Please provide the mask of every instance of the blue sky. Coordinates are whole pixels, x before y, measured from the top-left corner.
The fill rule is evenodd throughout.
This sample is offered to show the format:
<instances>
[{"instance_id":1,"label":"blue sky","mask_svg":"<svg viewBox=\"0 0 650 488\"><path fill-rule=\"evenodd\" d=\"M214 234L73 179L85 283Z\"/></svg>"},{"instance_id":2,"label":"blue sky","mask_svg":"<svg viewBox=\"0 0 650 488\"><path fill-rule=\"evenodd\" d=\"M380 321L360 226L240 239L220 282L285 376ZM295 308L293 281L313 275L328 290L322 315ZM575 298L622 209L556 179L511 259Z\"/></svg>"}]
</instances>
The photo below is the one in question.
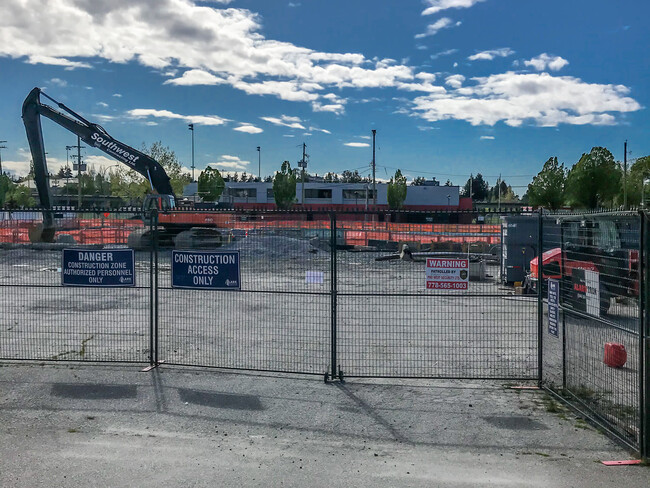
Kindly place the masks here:
<instances>
[{"instance_id":1,"label":"blue sky","mask_svg":"<svg viewBox=\"0 0 650 488\"><path fill-rule=\"evenodd\" d=\"M257 173L257 145L262 147L262 175L272 174L285 159L295 165L305 141L312 174L353 170L369 175L371 129L377 129L377 177L388 178L398 167L409 177L424 176L463 185L470 173L483 173L492 184L500 173L520 193L551 155L570 166L593 146L607 146L619 160L623 158L623 140L628 139L632 158L650 154L648 110L650 61L647 51L650 40L645 20L650 12L647 2L624 1L418 0L330 1L193 0L4 0L0 27L0 139L8 142L2 151L3 169L25 174L29 158L20 112L23 97L35 86L106 128L114 137L136 148L159 140L175 151L185 166L189 168L191 149L188 122L195 123L196 167L214 166L226 171ZM73 135L44 120L44 131L50 166L55 171L66 159L65 146L77 142ZM86 160L98 168L116 164L94 149L87 150Z\"/></svg>"}]
</instances>

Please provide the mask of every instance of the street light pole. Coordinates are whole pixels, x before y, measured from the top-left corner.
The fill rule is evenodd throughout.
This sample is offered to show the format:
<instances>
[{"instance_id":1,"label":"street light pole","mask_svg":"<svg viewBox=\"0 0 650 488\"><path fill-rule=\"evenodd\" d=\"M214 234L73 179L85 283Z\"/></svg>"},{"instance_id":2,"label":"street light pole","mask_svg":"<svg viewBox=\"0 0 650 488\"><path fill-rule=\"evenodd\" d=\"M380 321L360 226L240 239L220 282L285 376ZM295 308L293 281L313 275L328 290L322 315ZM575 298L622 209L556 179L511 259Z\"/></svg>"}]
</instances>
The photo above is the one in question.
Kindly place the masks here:
<instances>
[{"instance_id":1,"label":"street light pole","mask_svg":"<svg viewBox=\"0 0 650 488\"><path fill-rule=\"evenodd\" d=\"M191 123L187 125L189 129L192 133L191 138L191 150L192 166L191 164L192 172L192 182L196 181L195 178L195 174L194 153L194 125L195 124Z\"/></svg>"},{"instance_id":2,"label":"street light pole","mask_svg":"<svg viewBox=\"0 0 650 488\"><path fill-rule=\"evenodd\" d=\"M0 177L3 173L2 166L1 151L0 152ZM3 149L7 148L8 147L4 145L0 145L0 150ZM0 144L3 144L7 142L7 141L2 140L4 141L0 141Z\"/></svg>"},{"instance_id":3,"label":"street light pole","mask_svg":"<svg viewBox=\"0 0 650 488\"><path fill-rule=\"evenodd\" d=\"M627 139L623 145L623 210L627 210Z\"/></svg>"},{"instance_id":4,"label":"street light pole","mask_svg":"<svg viewBox=\"0 0 650 488\"><path fill-rule=\"evenodd\" d=\"M373 206L376 206L377 202L376 183L376 171L375 150L375 146L376 130L372 128L372 166L373 188Z\"/></svg>"},{"instance_id":5,"label":"street light pole","mask_svg":"<svg viewBox=\"0 0 650 488\"><path fill-rule=\"evenodd\" d=\"M261 172L261 147L259 146L257 146L258 158L258 176L260 180L260 182L262 181Z\"/></svg>"}]
</instances>

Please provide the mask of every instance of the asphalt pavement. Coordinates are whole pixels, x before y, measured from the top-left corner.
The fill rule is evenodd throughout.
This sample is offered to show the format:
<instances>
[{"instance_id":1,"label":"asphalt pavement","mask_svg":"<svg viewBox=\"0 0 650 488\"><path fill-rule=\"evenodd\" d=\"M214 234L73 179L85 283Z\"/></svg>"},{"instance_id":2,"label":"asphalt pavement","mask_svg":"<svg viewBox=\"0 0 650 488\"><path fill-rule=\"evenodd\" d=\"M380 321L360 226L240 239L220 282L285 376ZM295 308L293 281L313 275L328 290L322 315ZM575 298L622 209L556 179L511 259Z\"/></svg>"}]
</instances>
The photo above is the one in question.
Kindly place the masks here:
<instances>
[{"instance_id":1,"label":"asphalt pavement","mask_svg":"<svg viewBox=\"0 0 650 488\"><path fill-rule=\"evenodd\" d=\"M138 486L229 487L265 486L356 487L596 487L623 486L631 488L650 486L650 469L644 466L606 467L599 461L631 459L631 455L538 390L516 390L502 382L405 380L349 380L344 383L325 384L320 377L262 374L164 366L146 373L135 365L115 365L0 362L0 487Z\"/></svg>"}]
</instances>

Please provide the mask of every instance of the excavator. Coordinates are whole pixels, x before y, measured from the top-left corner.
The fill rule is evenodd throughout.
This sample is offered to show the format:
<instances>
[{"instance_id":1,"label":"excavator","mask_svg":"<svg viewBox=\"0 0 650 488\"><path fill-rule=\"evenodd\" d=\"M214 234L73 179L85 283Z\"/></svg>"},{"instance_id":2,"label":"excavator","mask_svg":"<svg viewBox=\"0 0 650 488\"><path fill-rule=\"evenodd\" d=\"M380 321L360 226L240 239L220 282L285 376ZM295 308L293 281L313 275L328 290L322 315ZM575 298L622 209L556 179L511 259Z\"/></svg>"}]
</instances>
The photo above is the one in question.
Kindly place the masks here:
<instances>
[{"instance_id":1,"label":"excavator","mask_svg":"<svg viewBox=\"0 0 650 488\"><path fill-rule=\"evenodd\" d=\"M163 245L183 243L181 247L212 247L220 245L224 236L218 229L226 223L230 216L223 214L184 214L177 211L176 200L169 177L160 163L149 156L111 137L103 127L87 120L66 106L43 92L40 88L35 87L23 101L22 116L33 161L35 182L43 212L43 223L30 232L30 241L35 242L54 242L56 231L51 191L41 124L41 116L46 117L76 135L89 146L97 148L146 178L150 185L152 193L146 195L143 207L143 218L147 224L147 216L154 210L161 212L158 221L161 228L159 232L159 242ZM151 241L151 235L149 230L133 232L129 237L129 246L140 249L148 246ZM41 102L41 95L53 102L61 111Z\"/></svg>"}]
</instances>

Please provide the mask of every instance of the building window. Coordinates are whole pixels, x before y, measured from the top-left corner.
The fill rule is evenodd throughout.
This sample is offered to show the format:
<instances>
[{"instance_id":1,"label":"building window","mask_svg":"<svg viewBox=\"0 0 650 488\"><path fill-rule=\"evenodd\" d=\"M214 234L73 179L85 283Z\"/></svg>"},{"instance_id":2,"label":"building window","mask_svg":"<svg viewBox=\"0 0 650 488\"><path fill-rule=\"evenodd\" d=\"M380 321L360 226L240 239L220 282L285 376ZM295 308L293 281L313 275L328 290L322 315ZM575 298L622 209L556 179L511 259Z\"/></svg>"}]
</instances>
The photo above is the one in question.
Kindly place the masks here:
<instances>
[{"instance_id":1,"label":"building window","mask_svg":"<svg viewBox=\"0 0 650 488\"><path fill-rule=\"evenodd\" d=\"M332 199L332 189L305 189L305 199Z\"/></svg>"},{"instance_id":2,"label":"building window","mask_svg":"<svg viewBox=\"0 0 650 488\"><path fill-rule=\"evenodd\" d=\"M267 191L267 200L274 200L274 193L272 188L268 188Z\"/></svg>"},{"instance_id":3,"label":"building window","mask_svg":"<svg viewBox=\"0 0 650 488\"><path fill-rule=\"evenodd\" d=\"M256 198L256 194L257 192L256 188L230 188L229 195L235 198L249 198L253 199Z\"/></svg>"},{"instance_id":4,"label":"building window","mask_svg":"<svg viewBox=\"0 0 650 488\"><path fill-rule=\"evenodd\" d=\"M343 189L343 199L360 200L365 200L366 196L366 189ZM374 194L372 189L367 189L367 195L369 200L373 199Z\"/></svg>"}]
</instances>

